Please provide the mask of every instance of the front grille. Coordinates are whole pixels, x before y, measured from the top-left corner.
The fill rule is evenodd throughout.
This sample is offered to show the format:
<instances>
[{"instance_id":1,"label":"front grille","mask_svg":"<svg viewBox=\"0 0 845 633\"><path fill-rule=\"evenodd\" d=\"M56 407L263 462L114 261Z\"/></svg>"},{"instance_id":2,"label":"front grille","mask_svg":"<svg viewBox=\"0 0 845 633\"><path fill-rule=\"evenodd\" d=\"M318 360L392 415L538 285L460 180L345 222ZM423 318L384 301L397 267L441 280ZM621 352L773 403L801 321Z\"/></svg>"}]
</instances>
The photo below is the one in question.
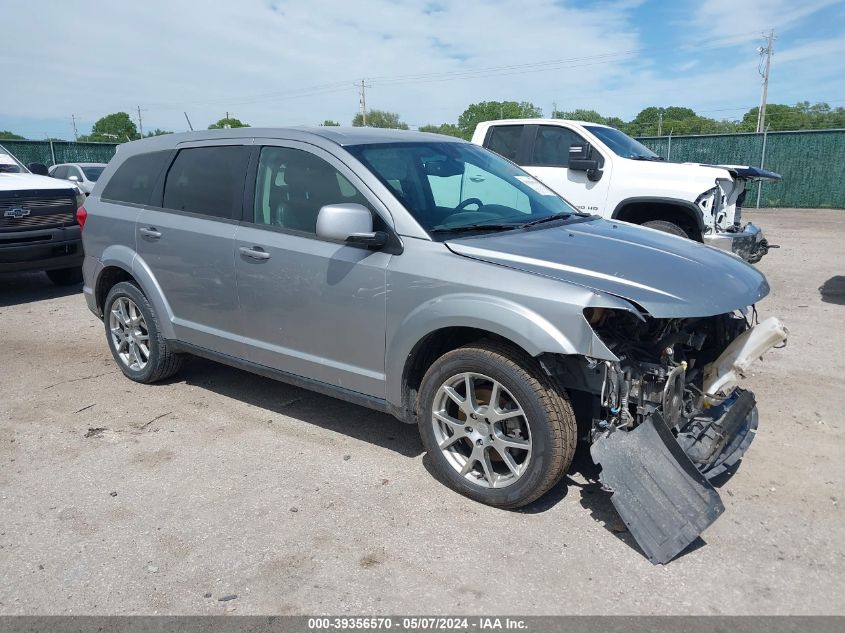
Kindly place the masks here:
<instances>
[{"instance_id":1,"label":"front grille","mask_svg":"<svg viewBox=\"0 0 845 633\"><path fill-rule=\"evenodd\" d=\"M38 191L4 192L0 195L0 231L8 231L67 226L75 223L76 199L74 194L66 190L38 190Z\"/></svg>"}]
</instances>

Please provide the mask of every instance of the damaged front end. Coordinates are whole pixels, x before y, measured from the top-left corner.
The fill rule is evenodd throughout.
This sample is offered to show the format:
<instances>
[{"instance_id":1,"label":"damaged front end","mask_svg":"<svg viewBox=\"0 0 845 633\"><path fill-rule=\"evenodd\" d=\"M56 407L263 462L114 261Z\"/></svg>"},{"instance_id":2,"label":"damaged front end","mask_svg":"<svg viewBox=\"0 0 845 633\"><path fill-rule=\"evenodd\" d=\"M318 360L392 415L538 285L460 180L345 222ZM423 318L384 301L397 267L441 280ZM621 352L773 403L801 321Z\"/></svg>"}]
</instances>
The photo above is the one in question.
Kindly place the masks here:
<instances>
[{"instance_id":1,"label":"damaged front end","mask_svg":"<svg viewBox=\"0 0 845 633\"><path fill-rule=\"evenodd\" d=\"M588 360L588 366L601 385L590 434L592 459L602 467L601 483L613 491L612 503L652 563L666 563L689 545L724 511L718 494L709 481L738 462L747 449L757 428L758 416L754 394L737 386L750 364L770 348L785 343L787 330L775 317L753 325L742 312L700 318L656 319L624 311L590 308L584 314L597 334L619 360L611 361Z\"/></svg>"}]
</instances>

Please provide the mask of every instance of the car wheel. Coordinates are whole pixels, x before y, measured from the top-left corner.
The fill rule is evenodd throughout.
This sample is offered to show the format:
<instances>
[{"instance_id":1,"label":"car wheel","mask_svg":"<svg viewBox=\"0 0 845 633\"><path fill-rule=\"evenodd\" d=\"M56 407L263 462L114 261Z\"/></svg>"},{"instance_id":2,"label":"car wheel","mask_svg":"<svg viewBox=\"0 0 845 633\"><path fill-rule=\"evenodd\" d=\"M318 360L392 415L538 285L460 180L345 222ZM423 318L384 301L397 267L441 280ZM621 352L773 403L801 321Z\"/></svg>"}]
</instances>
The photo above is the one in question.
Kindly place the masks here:
<instances>
[{"instance_id":1,"label":"car wheel","mask_svg":"<svg viewBox=\"0 0 845 633\"><path fill-rule=\"evenodd\" d=\"M434 362L423 379L418 402L419 430L436 476L453 489L479 502L503 508L517 508L536 500L558 482L570 465L576 445L576 423L573 411L565 392L555 387L533 359L512 346L490 341L482 341L447 353Z\"/></svg>"},{"instance_id":2,"label":"car wheel","mask_svg":"<svg viewBox=\"0 0 845 633\"><path fill-rule=\"evenodd\" d=\"M72 267L74 268L69 268L50 270L46 271L46 274L52 283L60 286L77 284L83 281L82 271L81 267Z\"/></svg>"},{"instance_id":3,"label":"car wheel","mask_svg":"<svg viewBox=\"0 0 845 633\"><path fill-rule=\"evenodd\" d=\"M141 383L152 383L168 377L178 371L182 361L182 356L173 352L167 342L161 335L157 317L152 306L138 286L131 282L122 282L115 285L108 294L105 302L104 317L105 331L109 347L116 362L125 375L132 380Z\"/></svg>"},{"instance_id":4,"label":"car wheel","mask_svg":"<svg viewBox=\"0 0 845 633\"><path fill-rule=\"evenodd\" d=\"M686 238L690 236L678 225L671 222L660 220L654 220L642 224L642 226Z\"/></svg>"}]
</instances>

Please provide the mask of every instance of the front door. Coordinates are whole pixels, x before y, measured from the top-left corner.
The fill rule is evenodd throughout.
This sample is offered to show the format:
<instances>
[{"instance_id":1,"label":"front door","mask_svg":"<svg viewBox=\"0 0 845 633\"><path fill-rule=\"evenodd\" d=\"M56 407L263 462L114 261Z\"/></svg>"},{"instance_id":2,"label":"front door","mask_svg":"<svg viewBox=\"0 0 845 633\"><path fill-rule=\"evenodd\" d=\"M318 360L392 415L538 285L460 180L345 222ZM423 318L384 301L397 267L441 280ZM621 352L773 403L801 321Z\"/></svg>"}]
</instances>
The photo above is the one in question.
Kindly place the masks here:
<instances>
[{"instance_id":1,"label":"front door","mask_svg":"<svg viewBox=\"0 0 845 633\"><path fill-rule=\"evenodd\" d=\"M170 307L174 329L179 340L226 354L238 355L238 347L233 339L238 317L233 250L233 241L243 202L243 189L250 147L242 145L225 145L182 148L177 154L166 175L162 200L153 202L156 208L144 208L136 220L138 265L146 266L159 286Z\"/></svg>"},{"instance_id":2,"label":"front door","mask_svg":"<svg viewBox=\"0 0 845 633\"><path fill-rule=\"evenodd\" d=\"M322 149L292 141L287 145L269 145L261 148L254 182L247 184L255 190L244 211L244 219L235 236L235 262L241 326L249 360L268 367L379 398L385 397L384 366L386 315L386 270L391 254L317 239L316 218L321 206L345 202L360 203L373 210L375 202L361 193L366 189L348 168ZM385 222L374 212L375 226Z\"/></svg>"},{"instance_id":3,"label":"front door","mask_svg":"<svg viewBox=\"0 0 845 633\"><path fill-rule=\"evenodd\" d=\"M611 178L611 161L606 161L595 147L591 148L593 157L603 164L602 177L597 181L588 180L587 172L569 169L570 147L572 143L586 143L580 135L566 127L555 125L538 125L532 143L528 143L527 156L522 167L567 200L574 206L584 212L601 214L605 206ZM527 131L531 133L533 126L529 126Z\"/></svg>"}]
</instances>

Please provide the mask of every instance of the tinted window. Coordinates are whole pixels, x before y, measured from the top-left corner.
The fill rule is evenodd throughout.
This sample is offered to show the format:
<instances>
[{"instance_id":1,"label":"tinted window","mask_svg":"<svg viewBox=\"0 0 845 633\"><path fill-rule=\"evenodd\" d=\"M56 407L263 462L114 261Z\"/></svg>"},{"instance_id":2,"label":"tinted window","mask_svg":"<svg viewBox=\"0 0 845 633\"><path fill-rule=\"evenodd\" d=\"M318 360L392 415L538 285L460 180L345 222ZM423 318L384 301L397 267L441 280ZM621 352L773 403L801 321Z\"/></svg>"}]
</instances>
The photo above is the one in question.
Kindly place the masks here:
<instances>
[{"instance_id":1,"label":"tinted window","mask_svg":"<svg viewBox=\"0 0 845 633\"><path fill-rule=\"evenodd\" d=\"M276 226L315 234L317 216L321 207L329 204L356 203L368 206L365 198L344 176L327 162L303 150L279 147L264 147L261 152L256 183L254 218L256 224Z\"/></svg>"},{"instance_id":2,"label":"tinted window","mask_svg":"<svg viewBox=\"0 0 845 633\"><path fill-rule=\"evenodd\" d=\"M172 155L171 151L160 151L132 156L122 163L108 181L102 193L102 198L124 202L140 204L149 204L152 191L161 173Z\"/></svg>"},{"instance_id":3,"label":"tinted window","mask_svg":"<svg viewBox=\"0 0 845 633\"><path fill-rule=\"evenodd\" d=\"M245 146L212 146L206 147L183 149L177 155L167 175L164 191L163 204L165 208L231 219L240 218L240 214L246 166L249 154L249 148Z\"/></svg>"},{"instance_id":4,"label":"tinted window","mask_svg":"<svg viewBox=\"0 0 845 633\"><path fill-rule=\"evenodd\" d=\"M570 145L574 142L580 142L582 138L566 128L555 126L540 126L537 132L529 165L543 166L568 167Z\"/></svg>"},{"instance_id":5,"label":"tinted window","mask_svg":"<svg viewBox=\"0 0 845 633\"><path fill-rule=\"evenodd\" d=\"M98 167L83 167L82 169L87 179L92 182L96 182L103 171L104 167L96 166Z\"/></svg>"},{"instance_id":6,"label":"tinted window","mask_svg":"<svg viewBox=\"0 0 845 633\"><path fill-rule=\"evenodd\" d=\"M52 175L54 178L61 179L66 179L68 172L68 167L63 165L55 168Z\"/></svg>"},{"instance_id":7,"label":"tinted window","mask_svg":"<svg viewBox=\"0 0 845 633\"><path fill-rule=\"evenodd\" d=\"M525 126L519 125L511 126L494 126L490 129L485 146L508 159L512 161L516 162L522 131Z\"/></svg>"}]
</instances>

